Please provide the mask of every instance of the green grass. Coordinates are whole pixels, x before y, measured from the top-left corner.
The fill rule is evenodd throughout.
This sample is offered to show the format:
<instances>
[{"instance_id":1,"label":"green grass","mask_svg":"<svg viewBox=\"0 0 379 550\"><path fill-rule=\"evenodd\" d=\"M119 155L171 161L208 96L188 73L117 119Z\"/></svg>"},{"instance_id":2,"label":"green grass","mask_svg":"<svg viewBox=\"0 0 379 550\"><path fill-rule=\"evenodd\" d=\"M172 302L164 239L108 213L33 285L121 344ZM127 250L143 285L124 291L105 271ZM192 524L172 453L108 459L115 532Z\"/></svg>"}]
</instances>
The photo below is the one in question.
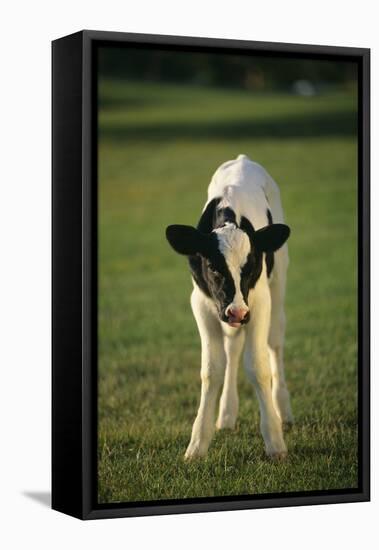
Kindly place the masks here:
<instances>
[{"instance_id":1,"label":"green grass","mask_svg":"<svg viewBox=\"0 0 379 550\"><path fill-rule=\"evenodd\" d=\"M353 91L303 98L290 95L256 95L246 92L122 82L100 81L99 180L99 502L112 502L347 488L357 487L357 429L356 192L357 188L356 97ZM187 464L183 461L199 399L200 342L189 304L191 285L186 261L171 250L164 239L164 228L171 223L196 224L204 202L210 177L219 164L243 152L266 167L280 186L287 220L292 229L287 300L286 372L297 424L286 436L290 457L280 465L266 460L259 430L259 411L254 392L241 370L239 374L240 409L237 431L217 434L204 461Z\"/></svg>"}]
</instances>

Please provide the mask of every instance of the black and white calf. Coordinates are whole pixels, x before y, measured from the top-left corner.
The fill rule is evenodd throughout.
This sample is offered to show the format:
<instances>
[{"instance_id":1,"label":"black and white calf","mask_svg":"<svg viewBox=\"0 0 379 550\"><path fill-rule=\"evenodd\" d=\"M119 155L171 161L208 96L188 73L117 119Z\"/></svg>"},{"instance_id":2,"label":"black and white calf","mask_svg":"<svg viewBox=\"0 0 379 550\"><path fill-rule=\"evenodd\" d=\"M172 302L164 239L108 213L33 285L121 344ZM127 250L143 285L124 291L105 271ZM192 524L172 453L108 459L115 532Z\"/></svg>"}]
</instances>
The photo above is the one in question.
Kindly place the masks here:
<instances>
[{"instance_id":1,"label":"black and white calf","mask_svg":"<svg viewBox=\"0 0 379 550\"><path fill-rule=\"evenodd\" d=\"M238 410L237 375L240 357L243 350L245 370L256 391L261 411L261 430L267 455L274 458L284 457L287 452L282 429L283 423L292 423L292 413L284 376L283 353L285 329L284 303L288 257L287 240L290 232L289 227L285 225L278 186L264 169L244 155L239 155L237 159L222 164L215 173L208 188L208 199L197 227L171 224L166 231L167 239L176 252L188 256L194 287L191 297L192 310L198 326L202 345L201 372L202 384L200 406L193 426L191 439L185 455L187 459L205 456L214 433L216 404L223 384L216 425L218 429L235 427Z\"/></svg>"}]
</instances>

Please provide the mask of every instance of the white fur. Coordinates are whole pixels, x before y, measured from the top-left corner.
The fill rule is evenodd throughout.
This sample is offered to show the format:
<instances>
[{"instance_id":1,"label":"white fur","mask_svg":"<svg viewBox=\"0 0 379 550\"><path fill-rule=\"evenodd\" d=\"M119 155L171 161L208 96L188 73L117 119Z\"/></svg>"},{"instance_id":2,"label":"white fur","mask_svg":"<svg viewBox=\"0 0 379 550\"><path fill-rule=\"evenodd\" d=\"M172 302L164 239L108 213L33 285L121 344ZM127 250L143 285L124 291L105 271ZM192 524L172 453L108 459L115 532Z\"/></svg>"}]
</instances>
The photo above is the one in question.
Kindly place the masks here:
<instances>
[{"instance_id":1,"label":"white fur","mask_svg":"<svg viewBox=\"0 0 379 550\"><path fill-rule=\"evenodd\" d=\"M245 265L250 249L250 242L247 234L239 229L232 223L227 223L225 226L215 231L217 235L220 251L224 256L229 270L232 276L236 290L236 293L231 304L228 307L241 308L248 312L248 306L244 301L240 288L241 272L241 268Z\"/></svg>"},{"instance_id":2,"label":"white fur","mask_svg":"<svg viewBox=\"0 0 379 550\"><path fill-rule=\"evenodd\" d=\"M262 273L254 289L249 293L248 304L244 303L240 290L240 268L245 263L249 248L248 237L231 223L217 230L219 245L234 279L237 291L232 304L249 309L252 313L250 323L235 329L220 320L214 302L203 294L195 283L191 298L191 305L198 327L202 345L201 366L201 379L202 383L200 405L193 427L191 439L185 455L187 459L206 456L215 428L215 415L218 398L223 385L217 422L218 429L235 427L238 411L237 375L240 358L243 352L245 370L255 389L259 402L261 417L261 430L267 454L272 457L284 457L287 452L282 430L282 422L292 422L292 413L284 376L283 353L285 326L284 301L288 258L288 251L286 243L275 254L274 269L269 281L264 261ZM241 216L248 217L256 230L267 225L267 207L271 210L274 223L284 221L278 186L260 165L251 161L243 154L236 159L225 163L216 170L208 189L208 202L215 197L223 196L221 205L233 208L239 224Z\"/></svg>"}]
</instances>

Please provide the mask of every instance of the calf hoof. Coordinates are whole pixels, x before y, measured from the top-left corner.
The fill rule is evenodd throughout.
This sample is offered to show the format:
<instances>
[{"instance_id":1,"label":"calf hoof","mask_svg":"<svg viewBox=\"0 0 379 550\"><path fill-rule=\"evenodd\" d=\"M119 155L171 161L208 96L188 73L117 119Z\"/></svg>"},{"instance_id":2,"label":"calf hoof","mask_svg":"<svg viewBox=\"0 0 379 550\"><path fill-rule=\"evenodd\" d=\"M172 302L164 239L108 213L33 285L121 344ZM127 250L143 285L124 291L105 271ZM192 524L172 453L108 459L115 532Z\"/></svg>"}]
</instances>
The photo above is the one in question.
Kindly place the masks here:
<instances>
[{"instance_id":1,"label":"calf hoof","mask_svg":"<svg viewBox=\"0 0 379 550\"><path fill-rule=\"evenodd\" d=\"M280 462L285 460L287 456L288 452L284 439L280 438L281 440L275 442L275 443L271 442L271 444L266 445L266 454L268 458L275 462Z\"/></svg>"},{"instance_id":2,"label":"calf hoof","mask_svg":"<svg viewBox=\"0 0 379 550\"><path fill-rule=\"evenodd\" d=\"M287 459L288 453L287 451L281 451L279 452L273 452L267 453L268 458L274 462L282 462Z\"/></svg>"},{"instance_id":3,"label":"calf hoof","mask_svg":"<svg viewBox=\"0 0 379 550\"><path fill-rule=\"evenodd\" d=\"M196 443L194 444L190 443L190 444L187 449L184 456L184 460L188 462L195 460L204 458L207 454L208 449L201 445Z\"/></svg>"}]
</instances>

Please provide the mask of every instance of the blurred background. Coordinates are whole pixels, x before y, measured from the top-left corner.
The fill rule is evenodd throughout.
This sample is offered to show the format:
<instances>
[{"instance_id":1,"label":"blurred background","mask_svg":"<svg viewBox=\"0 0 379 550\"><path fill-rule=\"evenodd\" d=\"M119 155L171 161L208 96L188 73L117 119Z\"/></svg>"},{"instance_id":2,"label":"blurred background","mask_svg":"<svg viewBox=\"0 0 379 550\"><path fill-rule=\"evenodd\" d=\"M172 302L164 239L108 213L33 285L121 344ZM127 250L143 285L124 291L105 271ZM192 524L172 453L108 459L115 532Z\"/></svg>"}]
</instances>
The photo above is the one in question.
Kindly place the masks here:
<instances>
[{"instance_id":1,"label":"blurred background","mask_svg":"<svg viewBox=\"0 0 379 550\"><path fill-rule=\"evenodd\" d=\"M357 257L357 66L348 62L312 59L105 47L100 49L98 58L99 268L99 501L110 502L350 488L357 486ZM236 433L217 433L206 461L187 465L182 460L199 400L200 341L189 303L191 283L186 260L174 254L165 241L164 230L171 222L196 225L205 201L208 183L217 166L241 153L262 164L280 185L287 222L291 227L287 306L286 370L297 425L286 435L290 458L280 466L266 461L259 429L258 405L252 388L240 371L240 416Z\"/></svg>"},{"instance_id":2,"label":"blurred background","mask_svg":"<svg viewBox=\"0 0 379 550\"><path fill-rule=\"evenodd\" d=\"M179 53L173 50L129 49L130 55L125 55L125 48L112 48L100 48L99 59L99 71L103 78L135 79L153 82L180 83L201 86L208 86L250 90L255 92L268 91L294 92L303 95L313 95L321 91L334 89L338 87L348 89L355 86L357 75L357 68L355 63L336 61L320 61L315 59L278 56L238 55L207 53Z\"/></svg>"}]
</instances>

